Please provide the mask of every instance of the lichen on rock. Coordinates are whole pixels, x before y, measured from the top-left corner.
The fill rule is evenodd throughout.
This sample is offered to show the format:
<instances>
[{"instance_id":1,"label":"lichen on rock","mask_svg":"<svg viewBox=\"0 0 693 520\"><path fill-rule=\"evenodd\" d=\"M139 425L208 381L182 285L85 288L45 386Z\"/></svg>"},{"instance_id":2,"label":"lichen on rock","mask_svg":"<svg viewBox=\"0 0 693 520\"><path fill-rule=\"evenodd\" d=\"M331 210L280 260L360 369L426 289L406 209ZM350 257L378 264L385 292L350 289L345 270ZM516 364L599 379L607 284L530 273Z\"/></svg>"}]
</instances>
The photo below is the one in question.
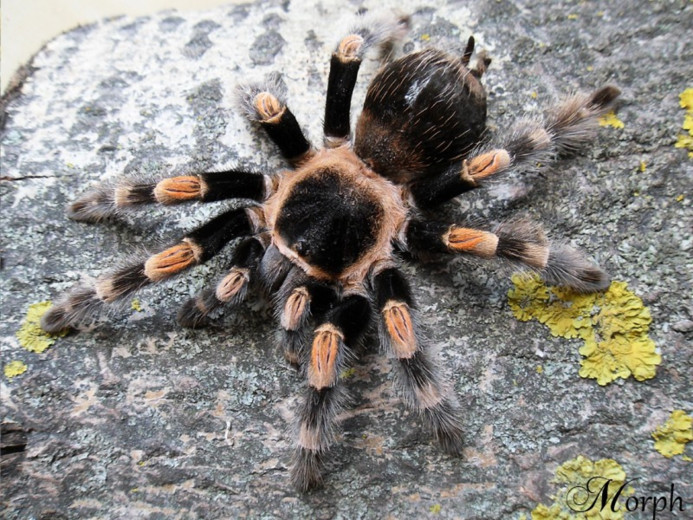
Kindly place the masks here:
<instances>
[{"instance_id":1,"label":"lichen on rock","mask_svg":"<svg viewBox=\"0 0 693 520\"><path fill-rule=\"evenodd\" d=\"M668 458L683 454L687 443L693 440L693 418L687 415L684 410L674 410L665 424L659 427L651 434L655 441L654 446L657 451Z\"/></svg>"},{"instance_id":2,"label":"lichen on rock","mask_svg":"<svg viewBox=\"0 0 693 520\"><path fill-rule=\"evenodd\" d=\"M633 292L629 291L625 282L613 282L606 292L601 293L583 294L564 288L546 286L538 276L518 274L512 277L514 287L508 293L509 303L515 317L521 321L535 319L549 327L552 335L568 338L582 338L586 343L578 350L583 356L579 373L581 377L596 379L599 385L605 385L619 378L627 378L631 375L640 381L654 377L661 358L648 334L651 321L650 312Z\"/></svg>"},{"instance_id":3,"label":"lichen on rock","mask_svg":"<svg viewBox=\"0 0 693 520\"><path fill-rule=\"evenodd\" d=\"M26 364L19 360L14 360L7 363L4 367L4 373L7 378L11 379L20 375L26 372L27 368Z\"/></svg>"},{"instance_id":4,"label":"lichen on rock","mask_svg":"<svg viewBox=\"0 0 693 520\"><path fill-rule=\"evenodd\" d=\"M45 352L49 347L55 343L56 339L66 335L68 331L64 331L57 334L50 334L44 331L40 326L40 321L42 316L52 305L52 301L44 301L30 305L25 318L16 334L17 339L22 347L30 352L41 353Z\"/></svg>"},{"instance_id":5,"label":"lichen on rock","mask_svg":"<svg viewBox=\"0 0 693 520\"><path fill-rule=\"evenodd\" d=\"M693 88L687 88L680 95L680 106L686 110L686 112L682 126L683 129L688 131L688 135L684 134L679 134L678 138L675 144L675 148L684 148L688 150L688 157L693 159Z\"/></svg>"},{"instance_id":6,"label":"lichen on rock","mask_svg":"<svg viewBox=\"0 0 693 520\"><path fill-rule=\"evenodd\" d=\"M634 489L627 485L628 480L625 472L618 462L612 459L601 459L594 462L581 454L574 459L569 460L557 468L553 482L560 486L557 492L551 497L554 501L552 505L539 504L532 510L531 515L532 520L580 520L602 519L615 520L623 519L626 510L624 503L627 498L634 493ZM602 509L601 494L606 485L606 496L609 501L607 506ZM623 488L620 494L617 493Z\"/></svg>"},{"instance_id":7,"label":"lichen on rock","mask_svg":"<svg viewBox=\"0 0 693 520\"><path fill-rule=\"evenodd\" d=\"M611 127L619 129L623 129L625 126L623 122L618 117L613 110L603 115L604 116L599 117L598 122L600 126L607 127Z\"/></svg>"}]
</instances>

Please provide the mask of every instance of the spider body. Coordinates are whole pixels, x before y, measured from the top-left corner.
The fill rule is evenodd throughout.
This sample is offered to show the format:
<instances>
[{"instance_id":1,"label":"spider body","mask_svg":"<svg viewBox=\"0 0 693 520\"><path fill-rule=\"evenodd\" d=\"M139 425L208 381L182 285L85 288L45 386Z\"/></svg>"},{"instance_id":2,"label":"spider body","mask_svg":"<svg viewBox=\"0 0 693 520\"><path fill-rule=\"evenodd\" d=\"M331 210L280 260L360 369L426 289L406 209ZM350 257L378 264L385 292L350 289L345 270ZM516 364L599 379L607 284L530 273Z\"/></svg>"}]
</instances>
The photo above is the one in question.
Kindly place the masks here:
<instances>
[{"instance_id":1,"label":"spider body","mask_svg":"<svg viewBox=\"0 0 693 520\"><path fill-rule=\"evenodd\" d=\"M273 232L273 242L284 255L305 271L308 275L320 280L340 282L345 285L361 284L373 263L390 259L392 252L391 245L405 220L406 212L400 189L368 168L348 147L341 147L323 150L310 159L307 164L289 176L282 177L276 195L276 202L270 199L265 209L265 218Z\"/></svg>"},{"instance_id":2,"label":"spider body","mask_svg":"<svg viewBox=\"0 0 693 520\"><path fill-rule=\"evenodd\" d=\"M471 55L471 49L460 59L435 49L427 49L396 60L379 73L368 88L363 109L356 126L354 147L356 154L381 175L399 183L407 183L422 177L434 175L451 163L464 157L478 142L485 129L486 115L486 94L479 80L488 63L484 57L473 71L467 68L467 60ZM474 47L472 42L467 49Z\"/></svg>"},{"instance_id":3,"label":"spider body","mask_svg":"<svg viewBox=\"0 0 693 520\"><path fill-rule=\"evenodd\" d=\"M184 304L177 317L184 327L204 326L213 310L242 303L254 280L271 296L279 323L279 341L285 357L305 379L302 401L297 410L295 454L291 474L295 486L304 491L322 483L322 463L335 439L336 418L347 394L340 373L353 359L352 353L372 324L377 325L381 346L391 357L401 393L407 403L433 431L444 450L459 455L464 444L457 400L430 350L417 319L417 309L409 284L398 268L400 250L416 258L431 253L469 255L487 259L503 259L539 272L546 281L584 291L601 290L610 284L606 274L577 251L560 243L549 243L541 227L524 219L505 222L490 230L472 228L427 212L447 200L482 185L485 178L512 168L530 168L549 163L556 155L577 150L593 133L596 119L620 93L613 87L604 87L589 95L572 96L539 118L519 120L493 140L484 140L487 98L480 81L490 61L482 53L474 67L468 67L475 43L471 37L462 57L428 49L386 64L370 85L352 144L350 128L351 97L364 52L375 45L388 53L407 22L401 21L360 26L341 40L331 59L324 119L324 149L315 151L285 102L278 82L243 87L240 95L249 118L259 124L293 168L269 174L237 170L170 177L153 183L127 180L87 192L67 210L72 219L93 222L109 218L137 204L175 204L195 200L249 199L253 204L225 211L156 254L121 265L92 283L76 287L43 316L42 325L48 332L81 325L96 316L103 307L147 285L163 281L218 254L229 243L239 238L224 276Z\"/></svg>"}]
</instances>

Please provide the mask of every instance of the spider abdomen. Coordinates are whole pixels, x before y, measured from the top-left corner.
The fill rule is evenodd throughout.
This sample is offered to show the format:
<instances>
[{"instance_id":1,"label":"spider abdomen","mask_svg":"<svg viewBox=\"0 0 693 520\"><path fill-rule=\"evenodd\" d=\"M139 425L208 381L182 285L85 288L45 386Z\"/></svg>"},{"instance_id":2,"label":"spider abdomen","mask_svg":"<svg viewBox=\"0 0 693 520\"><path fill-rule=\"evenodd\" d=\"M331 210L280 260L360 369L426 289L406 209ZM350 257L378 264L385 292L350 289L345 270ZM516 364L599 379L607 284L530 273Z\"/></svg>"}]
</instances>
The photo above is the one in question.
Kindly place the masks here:
<instances>
[{"instance_id":1,"label":"spider abdomen","mask_svg":"<svg viewBox=\"0 0 693 520\"><path fill-rule=\"evenodd\" d=\"M408 55L388 65L375 77L368 90L363 110L358 120L354 146L356 154L379 174L400 184L438 172L453 161L464 157L478 141L485 128L486 112L486 94L480 82L465 66L461 59L432 48L418 53Z\"/></svg>"}]
</instances>

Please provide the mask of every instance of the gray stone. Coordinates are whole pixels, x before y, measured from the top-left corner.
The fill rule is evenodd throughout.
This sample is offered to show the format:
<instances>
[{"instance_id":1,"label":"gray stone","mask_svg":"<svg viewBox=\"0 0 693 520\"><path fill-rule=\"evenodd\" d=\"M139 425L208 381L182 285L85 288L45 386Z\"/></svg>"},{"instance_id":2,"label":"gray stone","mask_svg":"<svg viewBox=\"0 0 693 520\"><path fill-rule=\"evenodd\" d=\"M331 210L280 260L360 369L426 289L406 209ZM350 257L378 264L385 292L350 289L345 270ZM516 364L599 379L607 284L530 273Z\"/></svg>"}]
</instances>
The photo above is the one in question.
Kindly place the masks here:
<instances>
[{"instance_id":1,"label":"gray stone","mask_svg":"<svg viewBox=\"0 0 693 520\"><path fill-rule=\"evenodd\" d=\"M208 11L112 19L66 33L47 44L25 70L25 79L3 99L2 164L0 225L3 229L0 339L3 361L22 360L29 368L20 378L2 379L2 417L25 433L3 459L2 505L4 518L416 518L515 518L550 500L554 468L576 455L617 460L636 481L637 495L664 495L672 482L691 508L693 471L680 457L667 460L653 449L651 433L675 408L693 412L690 339L680 325L690 319L693 272L690 255L692 160L673 145L685 117L677 98L693 78L692 3L636 0L603 4L529 0L416 4L407 0L356 1L341 9L326 1L313 6L270 0ZM238 166L269 171L285 166L273 148L241 115L235 103L235 84L282 71L292 109L314 142L319 144L329 57L351 14L360 8L412 12L412 31L402 44L410 51L431 45L460 52L471 33L495 61L483 80L489 92L489 127L496 132L517 117L538 112L560 94L615 83L624 91L618 112L625 129L604 128L586 152L539 175L511 174L445 207L448 214L495 222L523 212L546 224L554 238L568 240L589 252L608 272L647 300L653 319L651 334L664 357L655 379L640 383L631 379L605 387L578 377L580 341L552 337L541 324L516 322L507 305L508 275L495 264L453 259L449 264L406 264L431 346L438 350L462 403L468 448L461 460L441 453L424 426L391 389L389 362L372 346L348 381L354 403L341 415L343 432L329 457L324 490L298 495L289 484L292 412L302 384L275 347L272 315L257 299L208 330L181 330L175 322L176 307L214 278L228 259L228 252L186 276L139 293L143 312L131 311L129 301L95 329L68 335L41 356L22 350L14 336L30 304L56 297L84 276L94 276L134 248L168 241L224 209L228 203L135 210L119 222L94 227L66 220L63 206L91 185L124 175L158 176ZM353 104L355 115L378 63L365 60Z\"/></svg>"}]
</instances>

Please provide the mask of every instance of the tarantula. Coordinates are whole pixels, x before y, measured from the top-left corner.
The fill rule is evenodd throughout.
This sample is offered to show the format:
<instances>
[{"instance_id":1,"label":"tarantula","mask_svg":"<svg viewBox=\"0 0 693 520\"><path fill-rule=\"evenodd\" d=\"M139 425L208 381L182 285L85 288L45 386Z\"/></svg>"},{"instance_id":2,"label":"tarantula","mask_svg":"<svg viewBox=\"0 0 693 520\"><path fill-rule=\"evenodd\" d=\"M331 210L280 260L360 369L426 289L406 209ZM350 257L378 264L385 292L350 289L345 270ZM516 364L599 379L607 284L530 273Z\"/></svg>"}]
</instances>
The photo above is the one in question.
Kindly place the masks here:
<instances>
[{"instance_id":1,"label":"tarantula","mask_svg":"<svg viewBox=\"0 0 693 520\"><path fill-rule=\"evenodd\" d=\"M331 58L324 119L324 148L317 151L305 137L277 82L241 88L241 99L250 119L259 124L293 168L269 174L237 170L170 177L157 182L127 181L89 191L68 208L70 218L93 223L116 215L126 207L144 203L173 204L188 201L215 201L234 198L255 201L243 208L228 210L181 238L178 243L152 256L121 266L92 283L74 288L42 318L45 331L58 331L88 321L103 307L151 283L159 282L213 257L231 240L242 238L233 253L228 271L218 283L186 302L177 316L184 327L204 326L212 310L244 301L250 281L256 280L273 299L280 326L280 340L285 357L307 380L296 423L297 440L291 475L296 488L304 491L321 483L322 461L334 439L336 416L346 397L340 375L370 324L377 321L380 343L392 359L405 401L431 426L444 451L459 455L463 444L458 404L417 324L416 308L408 282L398 268L398 254L459 253L490 259L507 259L538 271L548 283L568 286L580 291L603 290L610 283L605 273L569 246L549 243L540 226L522 219L503 223L492 231L472 228L431 215L430 210L460 194L479 187L485 178L513 168L534 168L562 153L576 151L594 131L596 117L605 111L620 92L609 85L589 95L575 95L547 112L543 118L520 120L490 141L485 139L486 93L480 81L491 60L482 52L470 68L475 42L471 36L461 57L430 48L386 62L370 84L351 142L350 105L359 67L368 47L389 51L409 22L403 18L394 23L361 24L340 41Z\"/></svg>"}]
</instances>

